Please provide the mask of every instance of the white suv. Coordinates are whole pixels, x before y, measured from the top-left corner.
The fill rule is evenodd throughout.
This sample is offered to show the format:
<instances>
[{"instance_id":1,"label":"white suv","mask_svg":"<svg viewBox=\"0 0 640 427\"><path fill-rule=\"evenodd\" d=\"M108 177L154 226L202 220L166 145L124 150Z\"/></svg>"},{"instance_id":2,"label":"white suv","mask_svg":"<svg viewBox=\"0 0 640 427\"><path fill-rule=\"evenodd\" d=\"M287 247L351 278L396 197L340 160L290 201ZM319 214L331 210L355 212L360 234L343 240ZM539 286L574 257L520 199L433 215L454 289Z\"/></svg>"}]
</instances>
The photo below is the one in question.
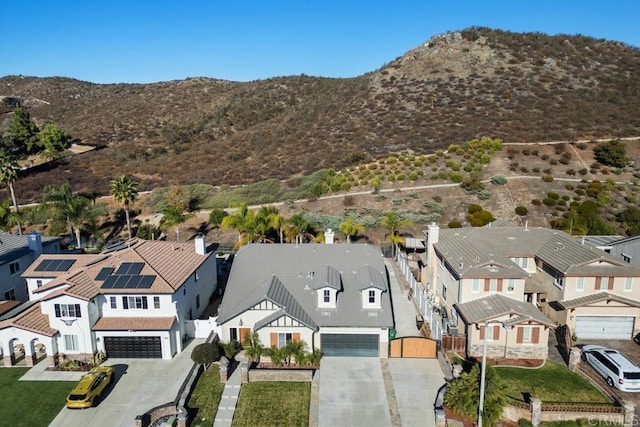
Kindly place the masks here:
<instances>
[{"instance_id":1,"label":"white suv","mask_svg":"<svg viewBox=\"0 0 640 427\"><path fill-rule=\"evenodd\" d=\"M611 387L615 387L621 391L634 392L640 392L640 368L631 361L619 351L595 345L585 345L582 349L582 356L600 375L606 379L607 384Z\"/></svg>"}]
</instances>

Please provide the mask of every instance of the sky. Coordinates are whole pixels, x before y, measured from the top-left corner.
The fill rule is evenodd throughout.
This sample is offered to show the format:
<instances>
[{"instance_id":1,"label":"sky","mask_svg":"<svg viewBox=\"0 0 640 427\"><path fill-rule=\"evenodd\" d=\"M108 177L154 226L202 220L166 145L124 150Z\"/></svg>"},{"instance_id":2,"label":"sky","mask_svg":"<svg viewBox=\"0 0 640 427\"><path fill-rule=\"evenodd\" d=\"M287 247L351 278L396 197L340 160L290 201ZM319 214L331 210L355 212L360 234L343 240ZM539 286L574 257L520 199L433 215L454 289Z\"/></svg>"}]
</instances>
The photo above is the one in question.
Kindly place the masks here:
<instances>
[{"instance_id":1,"label":"sky","mask_svg":"<svg viewBox=\"0 0 640 427\"><path fill-rule=\"evenodd\" d=\"M640 0L437 0L408 1L396 0L265 0L259 1L223 0L0 0L0 75L54 76L69 77L96 83L147 83L197 77L206 77L237 81L249 81L273 77L304 74L327 77L352 77L376 70L437 34L478 26L518 32L542 32L548 34L577 34L619 41L640 48Z\"/></svg>"}]
</instances>

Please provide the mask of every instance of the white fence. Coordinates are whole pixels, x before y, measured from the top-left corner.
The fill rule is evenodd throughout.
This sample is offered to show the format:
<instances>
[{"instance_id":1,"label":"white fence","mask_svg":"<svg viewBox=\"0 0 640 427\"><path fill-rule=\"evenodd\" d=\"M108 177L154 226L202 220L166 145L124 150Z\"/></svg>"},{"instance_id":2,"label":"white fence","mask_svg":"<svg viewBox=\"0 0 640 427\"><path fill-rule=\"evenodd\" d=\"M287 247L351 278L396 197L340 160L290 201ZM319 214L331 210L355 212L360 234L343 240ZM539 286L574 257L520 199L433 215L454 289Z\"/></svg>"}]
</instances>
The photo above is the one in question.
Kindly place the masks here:
<instances>
[{"instance_id":1,"label":"white fence","mask_svg":"<svg viewBox=\"0 0 640 427\"><path fill-rule=\"evenodd\" d=\"M198 319L194 320L189 320L185 321L185 334L192 338L207 338L212 331L220 336L220 329L217 323L217 317L210 317L205 320Z\"/></svg>"},{"instance_id":2,"label":"white fence","mask_svg":"<svg viewBox=\"0 0 640 427\"><path fill-rule=\"evenodd\" d=\"M406 255L400 251L397 251L396 260L403 275L410 287L413 300L424 318L425 322L429 324L431 332L430 338L438 341L442 341L443 328L443 324L441 316L433 310L438 307L434 303L436 300L435 296L426 289L423 284L417 281L413 275L408 264Z\"/></svg>"}]
</instances>

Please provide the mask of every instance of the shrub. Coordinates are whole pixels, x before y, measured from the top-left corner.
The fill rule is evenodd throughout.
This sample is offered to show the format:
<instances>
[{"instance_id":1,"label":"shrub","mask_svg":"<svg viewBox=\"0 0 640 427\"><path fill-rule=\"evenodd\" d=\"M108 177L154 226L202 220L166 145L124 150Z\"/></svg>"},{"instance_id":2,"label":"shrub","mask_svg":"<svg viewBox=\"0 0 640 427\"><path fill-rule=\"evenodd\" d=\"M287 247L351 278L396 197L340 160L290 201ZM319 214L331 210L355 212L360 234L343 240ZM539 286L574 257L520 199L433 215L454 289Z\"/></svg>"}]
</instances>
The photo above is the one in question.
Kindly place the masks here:
<instances>
[{"instance_id":1,"label":"shrub","mask_svg":"<svg viewBox=\"0 0 640 427\"><path fill-rule=\"evenodd\" d=\"M191 354L191 358L194 363L204 365L205 369L206 370L210 364L214 362L220 358L220 351L217 345L210 343L205 342L194 347Z\"/></svg>"},{"instance_id":2,"label":"shrub","mask_svg":"<svg viewBox=\"0 0 640 427\"><path fill-rule=\"evenodd\" d=\"M503 185L507 183L507 178L502 175L496 175L492 177L491 178L491 182L494 184L499 185Z\"/></svg>"},{"instance_id":3,"label":"shrub","mask_svg":"<svg viewBox=\"0 0 640 427\"><path fill-rule=\"evenodd\" d=\"M541 202L547 206L555 206L557 202L556 203L556 199L550 198L548 197L544 199Z\"/></svg>"},{"instance_id":4,"label":"shrub","mask_svg":"<svg viewBox=\"0 0 640 427\"><path fill-rule=\"evenodd\" d=\"M605 165L620 168L625 166L627 162L625 145L618 140L612 140L606 143L600 144L594 149L594 156L597 161Z\"/></svg>"},{"instance_id":5,"label":"shrub","mask_svg":"<svg viewBox=\"0 0 640 427\"><path fill-rule=\"evenodd\" d=\"M528 214L528 210L526 207L522 206L517 206L515 209L515 213L520 216L525 216Z\"/></svg>"},{"instance_id":6,"label":"shrub","mask_svg":"<svg viewBox=\"0 0 640 427\"><path fill-rule=\"evenodd\" d=\"M542 178L543 181L548 183L553 182L554 179L552 175L544 175Z\"/></svg>"},{"instance_id":7,"label":"shrub","mask_svg":"<svg viewBox=\"0 0 640 427\"><path fill-rule=\"evenodd\" d=\"M534 199L530 202L535 206L539 206L542 205L542 201L539 199Z\"/></svg>"},{"instance_id":8,"label":"shrub","mask_svg":"<svg viewBox=\"0 0 640 427\"><path fill-rule=\"evenodd\" d=\"M548 192L547 195L547 197L551 198L556 200L560 198L559 194L554 192Z\"/></svg>"},{"instance_id":9,"label":"shrub","mask_svg":"<svg viewBox=\"0 0 640 427\"><path fill-rule=\"evenodd\" d=\"M468 213L473 215L474 214L483 211L483 208L479 205L475 204L471 204L470 206L469 204L467 211Z\"/></svg>"},{"instance_id":10,"label":"shrub","mask_svg":"<svg viewBox=\"0 0 640 427\"><path fill-rule=\"evenodd\" d=\"M461 228L462 226L461 222L457 221L452 221L448 223L448 228L454 229L455 228Z\"/></svg>"},{"instance_id":11,"label":"shrub","mask_svg":"<svg viewBox=\"0 0 640 427\"><path fill-rule=\"evenodd\" d=\"M215 208L211 210L209 217L209 223L212 225L216 226L220 226L221 223L224 218L228 215L226 211L222 209L218 208Z\"/></svg>"}]
</instances>

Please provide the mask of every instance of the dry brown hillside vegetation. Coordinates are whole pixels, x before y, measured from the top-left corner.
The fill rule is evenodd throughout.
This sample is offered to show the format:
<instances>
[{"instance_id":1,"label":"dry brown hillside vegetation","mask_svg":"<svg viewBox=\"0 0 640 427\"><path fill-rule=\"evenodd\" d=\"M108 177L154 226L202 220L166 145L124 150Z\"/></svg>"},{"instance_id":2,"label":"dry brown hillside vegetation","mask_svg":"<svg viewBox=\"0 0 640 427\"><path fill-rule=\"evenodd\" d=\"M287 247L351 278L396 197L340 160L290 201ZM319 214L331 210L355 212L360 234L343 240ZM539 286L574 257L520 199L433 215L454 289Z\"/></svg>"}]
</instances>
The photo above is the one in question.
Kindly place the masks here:
<instances>
[{"instance_id":1,"label":"dry brown hillside vegetation","mask_svg":"<svg viewBox=\"0 0 640 427\"><path fill-rule=\"evenodd\" d=\"M108 181L119 174L134 175L142 191L170 184L244 184L270 178L284 179L324 168L338 169L370 160L403 153L422 154L485 135L511 142L584 139L640 135L640 50L623 44L581 36L549 36L538 33L521 34L478 28L436 36L380 69L356 78L336 79L302 76L281 77L245 83L199 78L150 84L95 84L61 77L49 78L10 76L0 78L0 96L6 97L0 111L0 121L7 122L15 105L26 106L38 126L53 122L84 144L97 145L103 149L57 160L43 170L27 172L15 185L22 201L40 200L44 184L68 180L74 189L108 194Z\"/></svg>"}]
</instances>

